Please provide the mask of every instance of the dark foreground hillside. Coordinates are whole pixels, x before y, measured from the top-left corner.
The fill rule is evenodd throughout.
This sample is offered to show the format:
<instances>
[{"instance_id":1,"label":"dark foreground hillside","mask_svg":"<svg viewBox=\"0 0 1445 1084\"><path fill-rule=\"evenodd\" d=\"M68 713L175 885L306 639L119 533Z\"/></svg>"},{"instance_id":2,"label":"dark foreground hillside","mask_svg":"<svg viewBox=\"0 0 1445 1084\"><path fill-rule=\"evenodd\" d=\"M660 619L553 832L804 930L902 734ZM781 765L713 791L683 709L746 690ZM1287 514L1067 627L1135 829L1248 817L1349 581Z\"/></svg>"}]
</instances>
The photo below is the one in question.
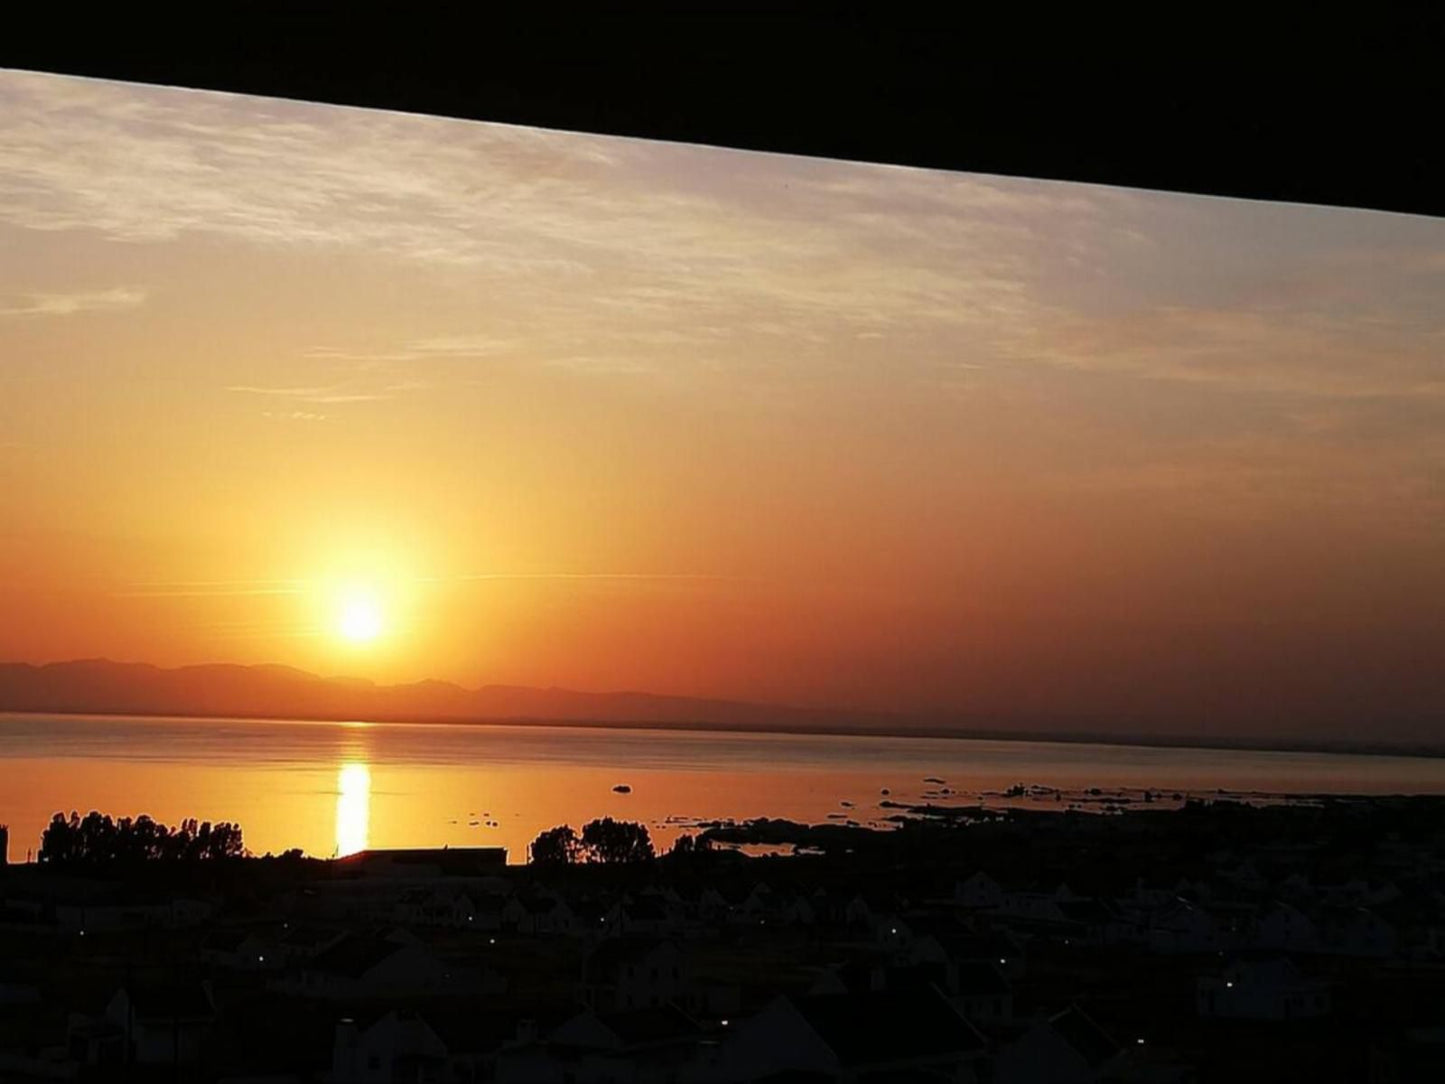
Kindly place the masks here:
<instances>
[{"instance_id":1,"label":"dark foreground hillside","mask_svg":"<svg viewBox=\"0 0 1445 1084\"><path fill-rule=\"evenodd\" d=\"M660 858L624 839L537 852L550 864L506 867L499 851L370 852L337 861L235 857L236 847L170 846L179 859L69 860L6 868L0 880L0 1079L392 1081L1125 1081L1434 1080L1445 1063L1445 802L1378 798L1262 808L1225 801L1113 814L1011 812L914 818L894 833L770 822L711 828ZM752 843L809 853L749 858L731 848Z\"/></svg>"}]
</instances>

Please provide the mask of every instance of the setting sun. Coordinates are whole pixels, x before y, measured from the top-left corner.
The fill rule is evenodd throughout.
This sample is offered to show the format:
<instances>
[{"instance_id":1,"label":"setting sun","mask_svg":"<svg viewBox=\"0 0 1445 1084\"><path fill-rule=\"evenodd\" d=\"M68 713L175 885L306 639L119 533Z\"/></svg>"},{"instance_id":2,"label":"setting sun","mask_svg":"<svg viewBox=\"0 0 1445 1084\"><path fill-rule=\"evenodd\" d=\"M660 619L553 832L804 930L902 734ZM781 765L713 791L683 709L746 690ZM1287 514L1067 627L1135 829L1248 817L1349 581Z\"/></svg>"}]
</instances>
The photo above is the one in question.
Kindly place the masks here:
<instances>
[{"instance_id":1,"label":"setting sun","mask_svg":"<svg viewBox=\"0 0 1445 1084\"><path fill-rule=\"evenodd\" d=\"M337 621L337 629L343 638L354 643L364 643L374 640L382 633L384 624L382 610L376 599L367 592L357 591L348 594L342 602Z\"/></svg>"}]
</instances>

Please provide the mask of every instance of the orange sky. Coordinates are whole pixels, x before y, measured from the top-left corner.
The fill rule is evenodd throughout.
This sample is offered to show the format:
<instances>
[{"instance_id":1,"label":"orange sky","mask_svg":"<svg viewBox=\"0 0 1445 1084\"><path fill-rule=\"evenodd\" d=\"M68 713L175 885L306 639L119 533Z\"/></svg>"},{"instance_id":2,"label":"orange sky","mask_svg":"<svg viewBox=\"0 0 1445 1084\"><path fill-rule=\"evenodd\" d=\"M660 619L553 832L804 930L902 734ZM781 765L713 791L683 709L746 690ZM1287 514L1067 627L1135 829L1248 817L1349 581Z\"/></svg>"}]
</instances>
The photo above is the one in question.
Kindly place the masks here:
<instances>
[{"instance_id":1,"label":"orange sky","mask_svg":"<svg viewBox=\"0 0 1445 1084\"><path fill-rule=\"evenodd\" d=\"M1126 716L1162 730L1434 735L1445 703L1445 285L1445 224L1437 220L797 159L0 71L0 659L38 662L97 655L169 665L207 661L274 662L377 679L559 685L967 714ZM379 600L383 634L361 646L336 634L339 600L358 583Z\"/></svg>"}]
</instances>

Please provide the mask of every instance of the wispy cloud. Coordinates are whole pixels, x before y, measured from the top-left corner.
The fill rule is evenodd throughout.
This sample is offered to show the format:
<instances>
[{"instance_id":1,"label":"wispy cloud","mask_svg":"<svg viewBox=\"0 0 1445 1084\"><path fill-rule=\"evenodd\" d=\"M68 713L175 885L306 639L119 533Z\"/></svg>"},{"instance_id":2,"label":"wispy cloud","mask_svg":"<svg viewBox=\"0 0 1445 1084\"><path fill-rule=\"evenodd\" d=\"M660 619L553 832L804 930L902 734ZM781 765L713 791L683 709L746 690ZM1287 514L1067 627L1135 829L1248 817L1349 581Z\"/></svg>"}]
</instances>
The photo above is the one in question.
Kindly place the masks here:
<instances>
[{"instance_id":1,"label":"wispy cloud","mask_svg":"<svg viewBox=\"0 0 1445 1084\"><path fill-rule=\"evenodd\" d=\"M65 316L79 313L124 311L144 304L148 293L141 289L121 287L106 290L62 293L29 293L22 295L24 301L0 309L0 317L34 317Z\"/></svg>"},{"instance_id":2,"label":"wispy cloud","mask_svg":"<svg viewBox=\"0 0 1445 1084\"><path fill-rule=\"evenodd\" d=\"M1043 323L1031 336L1021 337L1012 345L1016 358L1088 372L1121 373L1144 379L1209 385L1253 393L1284 394L1314 398L1438 397L1445 393L1445 326L1411 325L1400 318L1372 319L1307 309L1284 311L1263 305L1246 305L1233 308L1165 306L1118 316L1067 316Z\"/></svg>"},{"instance_id":3,"label":"wispy cloud","mask_svg":"<svg viewBox=\"0 0 1445 1084\"><path fill-rule=\"evenodd\" d=\"M874 366L912 364L942 375L959 363L1022 371L1058 369L1207 385L1248 393L1352 396L1437 394L1444 329L1438 298L1445 285L1445 228L1430 221L1343 211L1274 208L1108 188L754 154L24 73L0 73L0 222L35 230L76 230L130 242L161 242L194 235L283 249L300 247L407 261L466 284L480 316L437 333L317 344L303 360L370 374L364 382L339 373L307 374L305 387L236 382L234 390L319 405L389 398L430 378L417 367L513 360L595 374L647 377L726 366L738 385L777 384L856 355ZM63 302L45 301L24 311L60 311Z\"/></svg>"},{"instance_id":4,"label":"wispy cloud","mask_svg":"<svg viewBox=\"0 0 1445 1084\"><path fill-rule=\"evenodd\" d=\"M218 580L140 583L130 585L115 593L116 597L137 598L193 598L269 596L295 596L317 588L317 582L303 579ZM663 572L487 572L444 576L415 577L407 582L418 584L436 584L496 581L621 581L735 582L739 577L713 573Z\"/></svg>"},{"instance_id":5,"label":"wispy cloud","mask_svg":"<svg viewBox=\"0 0 1445 1084\"><path fill-rule=\"evenodd\" d=\"M0 81L0 221L39 230L87 230L125 241L163 241L191 234L222 235L260 245L344 248L470 271L505 290L514 318L505 333L445 335L367 350L335 346L327 357L401 361L422 357L494 355L520 336L539 354L602 358L618 353L618 337L660 335L651 349L686 358L686 346L715 346L718 326L785 341L817 335L816 322L864 332L927 322L985 330L1003 316L1028 317L1028 290L1041 245L1083 251L1082 237L1118 197L1052 186L740 153L57 77L6 72ZM551 339L563 325L584 334L587 348ZM786 192L776 182L784 168L793 176Z\"/></svg>"},{"instance_id":6,"label":"wispy cloud","mask_svg":"<svg viewBox=\"0 0 1445 1084\"><path fill-rule=\"evenodd\" d=\"M254 596L286 596L302 594L307 588L307 582L300 580L207 580L203 581L158 582L134 584L114 593L114 597L135 598L241 597Z\"/></svg>"},{"instance_id":7,"label":"wispy cloud","mask_svg":"<svg viewBox=\"0 0 1445 1084\"><path fill-rule=\"evenodd\" d=\"M314 404L330 405L387 400L400 391L412 390L413 385L388 385L372 390L359 390L345 384L329 386L305 387L274 387L239 385L229 386L224 390L235 393L281 399ZM318 420L325 415L303 412L293 412L284 416L302 420Z\"/></svg>"},{"instance_id":8,"label":"wispy cloud","mask_svg":"<svg viewBox=\"0 0 1445 1084\"><path fill-rule=\"evenodd\" d=\"M542 572L538 573L480 573L463 575L453 578L460 581L525 580L668 580L691 581L724 581L733 580L737 577L706 573L653 573L631 572L591 573L561 572ZM445 582L442 578L428 582Z\"/></svg>"}]
</instances>

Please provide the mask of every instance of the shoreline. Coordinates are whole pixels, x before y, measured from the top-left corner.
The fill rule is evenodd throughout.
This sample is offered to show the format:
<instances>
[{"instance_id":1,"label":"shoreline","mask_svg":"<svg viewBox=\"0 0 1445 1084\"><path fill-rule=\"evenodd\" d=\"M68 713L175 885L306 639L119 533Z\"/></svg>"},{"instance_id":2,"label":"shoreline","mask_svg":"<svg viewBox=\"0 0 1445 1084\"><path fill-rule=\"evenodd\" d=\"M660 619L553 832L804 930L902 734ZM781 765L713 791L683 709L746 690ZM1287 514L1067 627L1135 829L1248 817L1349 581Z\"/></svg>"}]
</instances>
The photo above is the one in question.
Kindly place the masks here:
<instances>
[{"instance_id":1,"label":"shoreline","mask_svg":"<svg viewBox=\"0 0 1445 1084\"><path fill-rule=\"evenodd\" d=\"M890 730L875 726L770 726L748 723L708 723L688 721L530 718L526 717L478 718L472 719L402 715L355 719L287 714L262 715L200 714L184 712L101 712L47 708L0 708L0 716L55 716L100 719L166 719L204 723L216 721L281 722L347 725L364 724L481 727L529 727L772 735L800 737L848 737L1009 742L1028 744L1092 745L1108 747L1177 749L1226 752L1291 753L1445 760L1445 745L1395 745L1384 743L1318 742L1263 739L1255 742L1205 738L1197 735L1172 736L1095 733L1061 733L927 726Z\"/></svg>"}]
</instances>

